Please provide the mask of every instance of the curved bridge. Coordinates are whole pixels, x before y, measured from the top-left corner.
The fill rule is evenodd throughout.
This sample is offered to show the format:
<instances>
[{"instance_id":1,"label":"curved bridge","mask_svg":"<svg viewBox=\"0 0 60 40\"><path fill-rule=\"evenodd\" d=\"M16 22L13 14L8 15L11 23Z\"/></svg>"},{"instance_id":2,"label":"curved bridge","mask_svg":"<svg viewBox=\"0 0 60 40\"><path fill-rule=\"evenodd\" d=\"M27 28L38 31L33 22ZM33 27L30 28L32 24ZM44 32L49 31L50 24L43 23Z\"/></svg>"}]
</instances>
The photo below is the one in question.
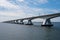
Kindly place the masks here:
<instances>
[{"instance_id":1,"label":"curved bridge","mask_svg":"<svg viewBox=\"0 0 60 40\"><path fill-rule=\"evenodd\" d=\"M24 20L28 20L28 23L25 25L33 25L32 21L31 20L38 18L43 19L44 19L44 20L41 26L53 26L53 25L50 20L51 19L56 17L60 17L60 13L54 13L56 14L52 14L46 15L38 16L26 18L19 19L7 21L4 22L11 23L15 23L20 24L24 24L23 20L24 22ZM20 21L20 22L19 23L19 21Z\"/></svg>"}]
</instances>

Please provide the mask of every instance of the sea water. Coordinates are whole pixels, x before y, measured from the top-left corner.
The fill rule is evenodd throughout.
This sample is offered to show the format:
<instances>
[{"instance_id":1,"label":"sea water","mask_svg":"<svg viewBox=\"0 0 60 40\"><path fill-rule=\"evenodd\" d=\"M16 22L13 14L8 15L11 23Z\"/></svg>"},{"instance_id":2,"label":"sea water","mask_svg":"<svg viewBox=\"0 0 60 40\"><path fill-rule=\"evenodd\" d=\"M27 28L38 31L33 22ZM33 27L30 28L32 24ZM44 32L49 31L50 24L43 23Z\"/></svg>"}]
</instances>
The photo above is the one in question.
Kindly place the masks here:
<instances>
[{"instance_id":1,"label":"sea water","mask_svg":"<svg viewBox=\"0 0 60 40\"><path fill-rule=\"evenodd\" d=\"M50 27L45 27L39 26L42 24L40 23L34 23L34 25L28 25L14 24L4 23L0 23L0 40L60 40L60 23L59 22L55 22L54 24L53 22L54 26Z\"/></svg>"}]
</instances>

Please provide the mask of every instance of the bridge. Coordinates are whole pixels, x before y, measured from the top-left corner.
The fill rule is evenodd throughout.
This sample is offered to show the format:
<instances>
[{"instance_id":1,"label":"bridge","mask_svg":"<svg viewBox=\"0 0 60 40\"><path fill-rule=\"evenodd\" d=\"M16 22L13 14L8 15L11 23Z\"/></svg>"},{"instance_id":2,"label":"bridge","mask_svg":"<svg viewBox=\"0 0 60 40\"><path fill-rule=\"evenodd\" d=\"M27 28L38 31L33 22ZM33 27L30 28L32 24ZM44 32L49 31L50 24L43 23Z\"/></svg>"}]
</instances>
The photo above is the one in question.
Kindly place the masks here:
<instances>
[{"instance_id":1,"label":"bridge","mask_svg":"<svg viewBox=\"0 0 60 40\"><path fill-rule=\"evenodd\" d=\"M20 24L24 24L23 20L24 22L24 20L28 20L28 23L25 25L33 25L32 20L38 18L43 19L44 20L42 24L40 25L43 26L53 26L53 24L52 24L50 19L57 17L60 17L60 13L56 13L54 14L45 15L39 16L31 17L19 19L6 21L3 22L9 23L13 23Z\"/></svg>"}]
</instances>

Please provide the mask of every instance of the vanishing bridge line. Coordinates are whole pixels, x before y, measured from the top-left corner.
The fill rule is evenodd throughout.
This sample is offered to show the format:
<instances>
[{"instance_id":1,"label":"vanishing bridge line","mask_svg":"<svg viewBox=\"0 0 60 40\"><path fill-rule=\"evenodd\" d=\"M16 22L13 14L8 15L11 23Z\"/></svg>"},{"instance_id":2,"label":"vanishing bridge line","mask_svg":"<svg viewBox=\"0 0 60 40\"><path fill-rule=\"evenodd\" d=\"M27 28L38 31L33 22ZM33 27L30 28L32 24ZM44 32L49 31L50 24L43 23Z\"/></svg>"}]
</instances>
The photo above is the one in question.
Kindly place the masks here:
<instances>
[{"instance_id":1,"label":"vanishing bridge line","mask_svg":"<svg viewBox=\"0 0 60 40\"><path fill-rule=\"evenodd\" d=\"M33 25L32 20L34 19L41 18L39 19L44 19L42 25L40 26L53 26L53 24L52 24L50 19L58 17L60 17L60 13L56 13L54 14L45 15L39 16L31 17L19 19L7 21L3 21L5 22L8 23L13 23L20 24L24 24L23 20L24 22L24 20L28 20L28 23L25 25ZM19 21L21 22L18 22Z\"/></svg>"}]
</instances>

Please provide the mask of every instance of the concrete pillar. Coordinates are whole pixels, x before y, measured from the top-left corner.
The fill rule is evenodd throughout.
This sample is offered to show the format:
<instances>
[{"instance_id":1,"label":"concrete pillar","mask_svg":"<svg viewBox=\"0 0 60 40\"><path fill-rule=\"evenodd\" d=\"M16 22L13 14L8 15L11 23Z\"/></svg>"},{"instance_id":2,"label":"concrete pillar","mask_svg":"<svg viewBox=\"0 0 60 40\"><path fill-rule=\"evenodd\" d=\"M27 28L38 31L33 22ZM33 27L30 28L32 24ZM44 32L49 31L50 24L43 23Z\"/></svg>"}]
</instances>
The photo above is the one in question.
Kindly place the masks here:
<instances>
[{"instance_id":1,"label":"concrete pillar","mask_svg":"<svg viewBox=\"0 0 60 40\"><path fill-rule=\"evenodd\" d=\"M40 26L53 26L50 20L51 19L46 19L42 22L44 23Z\"/></svg>"},{"instance_id":2,"label":"concrete pillar","mask_svg":"<svg viewBox=\"0 0 60 40\"><path fill-rule=\"evenodd\" d=\"M27 21L29 22L25 25L33 25L32 21L30 20Z\"/></svg>"},{"instance_id":3,"label":"concrete pillar","mask_svg":"<svg viewBox=\"0 0 60 40\"><path fill-rule=\"evenodd\" d=\"M24 24L23 20L20 20L20 24Z\"/></svg>"},{"instance_id":4,"label":"concrete pillar","mask_svg":"<svg viewBox=\"0 0 60 40\"><path fill-rule=\"evenodd\" d=\"M18 24L19 24L17 19L16 21L15 19L15 23Z\"/></svg>"}]
</instances>

